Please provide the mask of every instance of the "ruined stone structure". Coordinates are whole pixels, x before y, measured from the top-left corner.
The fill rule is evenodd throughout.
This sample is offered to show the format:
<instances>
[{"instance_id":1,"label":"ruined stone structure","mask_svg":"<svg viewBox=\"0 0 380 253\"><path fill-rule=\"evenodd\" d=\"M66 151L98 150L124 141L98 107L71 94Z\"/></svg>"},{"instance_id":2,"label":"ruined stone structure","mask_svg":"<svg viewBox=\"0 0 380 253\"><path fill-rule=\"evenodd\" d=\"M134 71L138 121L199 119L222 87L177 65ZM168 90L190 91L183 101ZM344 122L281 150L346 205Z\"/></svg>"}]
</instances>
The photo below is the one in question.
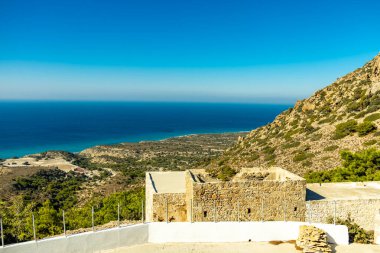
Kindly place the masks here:
<instances>
[{"instance_id":1,"label":"ruined stone structure","mask_svg":"<svg viewBox=\"0 0 380 253\"><path fill-rule=\"evenodd\" d=\"M283 169L274 167L265 170L257 168L243 168L231 181L225 182L212 178L203 170L192 170L181 172L147 172L146 181L146 221L166 221L170 222L181 221L270 221L277 220L304 221L306 210L305 202L306 196L306 183L304 179Z\"/></svg>"},{"instance_id":2,"label":"ruined stone structure","mask_svg":"<svg viewBox=\"0 0 380 253\"><path fill-rule=\"evenodd\" d=\"M307 200L306 205L307 207L306 220L310 222L324 223L333 222L334 216L344 220L349 218L366 230L375 230L375 215L379 213L380 207L380 182L344 182L341 183L307 184Z\"/></svg>"}]
</instances>

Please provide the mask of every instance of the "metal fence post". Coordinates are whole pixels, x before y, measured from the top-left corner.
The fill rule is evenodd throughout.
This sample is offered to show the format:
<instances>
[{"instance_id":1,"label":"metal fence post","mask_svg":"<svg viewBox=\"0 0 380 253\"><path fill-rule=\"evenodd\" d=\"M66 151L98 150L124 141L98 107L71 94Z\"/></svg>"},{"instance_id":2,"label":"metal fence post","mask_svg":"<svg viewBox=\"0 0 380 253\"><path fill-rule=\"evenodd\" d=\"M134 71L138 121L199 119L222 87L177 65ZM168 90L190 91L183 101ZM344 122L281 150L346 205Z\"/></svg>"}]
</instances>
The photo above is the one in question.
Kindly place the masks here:
<instances>
[{"instance_id":1,"label":"metal fence post","mask_svg":"<svg viewBox=\"0 0 380 253\"><path fill-rule=\"evenodd\" d=\"M118 226L119 228L120 226L120 203L118 203L117 212Z\"/></svg>"},{"instance_id":2,"label":"metal fence post","mask_svg":"<svg viewBox=\"0 0 380 253\"><path fill-rule=\"evenodd\" d=\"M309 223L312 223L312 206L313 205L309 204Z\"/></svg>"},{"instance_id":3,"label":"metal fence post","mask_svg":"<svg viewBox=\"0 0 380 253\"><path fill-rule=\"evenodd\" d=\"M214 222L216 222L216 202L214 199Z\"/></svg>"},{"instance_id":4,"label":"metal fence post","mask_svg":"<svg viewBox=\"0 0 380 253\"><path fill-rule=\"evenodd\" d=\"M286 223L286 209L285 200L283 200L283 212L284 220Z\"/></svg>"},{"instance_id":5,"label":"metal fence post","mask_svg":"<svg viewBox=\"0 0 380 253\"><path fill-rule=\"evenodd\" d=\"M264 219L264 200L262 197L261 202L261 220L263 223Z\"/></svg>"},{"instance_id":6,"label":"metal fence post","mask_svg":"<svg viewBox=\"0 0 380 253\"><path fill-rule=\"evenodd\" d=\"M237 205L237 214L238 222L240 222L240 202L238 202Z\"/></svg>"},{"instance_id":7,"label":"metal fence post","mask_svg":"<svg viewBox=\"0 0 380 253\"><path fill-rule=\"evenodd\" d=\"M32 215L32 220L33 232L34 240L37 241L36 233L35 222L35 218L33 212Z\"/></svg>"},{"instance_id":8,"label":"metal fence post","mask_svg":"<svg viewBox=\"0 0 380 253\"><path fill-rule=\"evenodd\" d=\"M65 213L63 209L62 213L63 217L63 225L64 235L66 238L66 228L65 217Z\"/></svg>"},{"instance_id":9,"label":"metal fence post","mask_svg":"<svg viewBox=\"0 0 380 253\"><path fill-rule=\"evenodd\" d=\"M0 224L1 238L1 244L3 248L4 246L4 240L3 225L3 220L4 219L0 218Z\"/></svg>"},{"instance_id":10,"label":"metal fence post","mask_svg":"<svg viewBox=\"0 0 380 253\"><path fill-rule=\"evenodd\" d=\"M92 206L91 214L92 218L92 229L93 233L95 231L95 227L94 224L95 226L94 221L94 207Z\"/></svg>"},{"instance_id":11,"label":"metal fence post","mask_svg":"<svg viewBox=\"0 0 380 253\"><path fill-rule=\"evenodd\" d=\"M190 199L190 220L192 224L193 222L193 199Z\"/></svg>"},{"instance_id":12,"label":"metal fence post","mask_svg":"<svg viewBox=\"0 0 380 253\"><path fill-rule=\"evenodd\" d=\"M336 202L334 199L334 225L336 225Z\"/></svg>"},{"instance_id":13,"label":"metal fence post","mask_svg":"<svg viewBox=\"0 0 380 253\"><path fill-rule=\"evenodd\" d=\"M166 198L166 222L168 223L169 222L168 219L168 201Z\"/></svg>"},{"instance_id":14,"label":"metal fence post","mask_svg":"<svg viewBox=\"0 0 380 253\"><path fill-rule=\"evenodd\" d=\"M142 205L141 218L141 222L144 223L144 202L142 199Z\"/></svg>"}]
</instances>

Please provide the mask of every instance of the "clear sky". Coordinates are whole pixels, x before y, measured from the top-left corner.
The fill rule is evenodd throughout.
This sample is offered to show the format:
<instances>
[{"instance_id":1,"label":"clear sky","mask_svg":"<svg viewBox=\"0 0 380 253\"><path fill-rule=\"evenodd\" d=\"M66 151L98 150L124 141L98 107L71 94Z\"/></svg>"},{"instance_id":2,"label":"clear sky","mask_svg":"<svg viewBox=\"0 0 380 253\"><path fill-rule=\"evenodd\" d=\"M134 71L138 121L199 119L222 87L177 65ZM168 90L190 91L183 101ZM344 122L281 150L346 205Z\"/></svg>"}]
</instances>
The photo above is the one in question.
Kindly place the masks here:
<instances>
[{"instance_id":1,"label":"clear sky","mask_svg":"<svg viewBox=\"0 0 380 253\"><path fill-rule=\"evenodd\" d=\"M0 0L0 100L16 99L39 100L107 100L247 102L287 103L306 97L333 81L338 77L360 66L380 52L380 0L292 0L284 1L262 0L134 0L66 0L62 1L42 0Z\"/></svg>"}]
</instances>

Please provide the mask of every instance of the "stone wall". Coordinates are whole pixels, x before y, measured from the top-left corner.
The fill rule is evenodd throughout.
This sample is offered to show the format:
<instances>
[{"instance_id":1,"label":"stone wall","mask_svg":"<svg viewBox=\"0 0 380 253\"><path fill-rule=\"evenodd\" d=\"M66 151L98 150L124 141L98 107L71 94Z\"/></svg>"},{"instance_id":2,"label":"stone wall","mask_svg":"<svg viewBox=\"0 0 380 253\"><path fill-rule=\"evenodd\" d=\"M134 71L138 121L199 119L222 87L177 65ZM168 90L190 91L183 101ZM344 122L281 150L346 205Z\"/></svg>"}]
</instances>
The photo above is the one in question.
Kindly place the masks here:
<instances>
[{"instance_id":1,"label":"stone wall","mask_svg":"<svg viewBox=\"0 0 380 253\"><path fill-rule=\"evenodd\" d=\"M350 217L360 226L367 230L374 230L374 226L375 214L379 212L380 206L380 199L358 199L356 200L336 200L336 217L343 219ZM306 216L306 220L310 222L326 223L328 219L334 217L334 205L335 205L333 200L316 200L314 201L307 201L306 204L307 209Z\"/></svg>"},{"instance_id":2,"label":"stone wall","mask_svg":"<svg viewBox=\"0 0 380 253\"><path fill-rule=\"evenodd\" d=\"M193 217L194 221L238 221L258 221L262 220L269 221L277 221L281 220L294 221L304 221L306 208L305 206L306 188L306 183L304 180L294 181L264 181L224 182L193 183Z\"/></svg>"},{"instance_id":3,"label":"stone wall","mask_svg":"<svg viewBox=\"0 0 380 253\"><path fill-rule=\"evenodd\" d=\"M187 210L188 206L186 200L186 193L154 193L153 196L153 214L152 221L154 222L161 221L159 222L165 221L166 223L167 217L169 222L183 222L187 221ZM167 216L166 213L168 213L168 217Z\"/></svg>"}]
</instances>

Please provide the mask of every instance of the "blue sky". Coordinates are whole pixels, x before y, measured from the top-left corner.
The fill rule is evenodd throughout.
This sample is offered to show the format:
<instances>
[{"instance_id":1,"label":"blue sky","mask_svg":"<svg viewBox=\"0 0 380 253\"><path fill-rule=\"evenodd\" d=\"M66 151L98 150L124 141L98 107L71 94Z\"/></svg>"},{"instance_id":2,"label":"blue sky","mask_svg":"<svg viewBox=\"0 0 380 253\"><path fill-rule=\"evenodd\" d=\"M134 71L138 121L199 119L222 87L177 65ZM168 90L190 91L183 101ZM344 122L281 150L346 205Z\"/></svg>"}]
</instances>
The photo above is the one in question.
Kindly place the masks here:
<instances>
[{"instance_id":1,"label":"blue sky","mask_svg":"<svg viewBox=\"0 0 380 253\"><path fill-rule=\"evenodd\" d=\"M310 95L316 90L326 86L340 76L360 66L380 52L380 35L379 31L380 1L370 0L269 1L248 1L198 0L194 1L162 0L114 1L78 0L53 1L49 0L0 1L0 99L45 100L102 100L245 102L290 103Z\"/></svg>"}]
</instances>

